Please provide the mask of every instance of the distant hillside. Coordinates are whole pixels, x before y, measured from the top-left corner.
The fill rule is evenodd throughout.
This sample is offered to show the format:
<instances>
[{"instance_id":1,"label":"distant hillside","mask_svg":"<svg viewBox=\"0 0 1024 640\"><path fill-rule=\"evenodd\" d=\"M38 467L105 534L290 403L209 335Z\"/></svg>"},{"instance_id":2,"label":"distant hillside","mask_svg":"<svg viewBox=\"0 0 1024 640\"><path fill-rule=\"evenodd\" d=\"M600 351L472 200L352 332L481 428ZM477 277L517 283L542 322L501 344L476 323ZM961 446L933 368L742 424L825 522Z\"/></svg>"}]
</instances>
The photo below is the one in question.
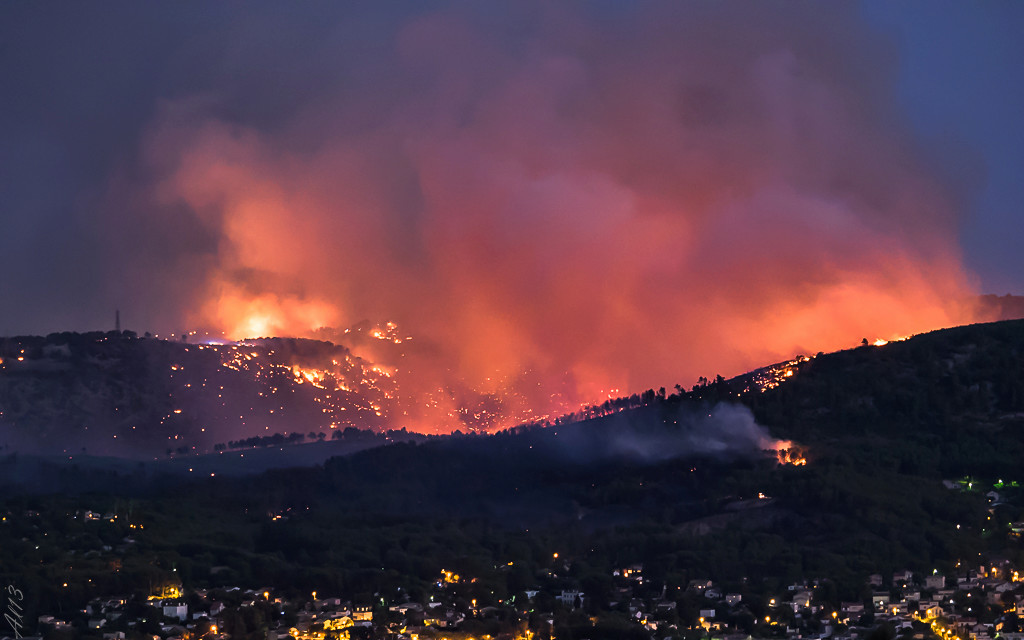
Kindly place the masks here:
<instances>
[{"instance_id":1,"label":"distant hillside","mask_svg":"<svg viewBox=\"0 0 1024 640\"><path fill-rule=\"evenodd\" d=\"M711 579L734 591L764 583L764 600L798 579L822 577L831 602L870 599L862 590L868 573L954 571L964 558L979 563L998 556L1024 567L1024 557L1015 528L1024 516L1024 320L947 329L893 343L801 358L730 380L707 380L683 394L642 393L639 406L579 422L515 428L493 435L462 435L410 442L405 438L303 468L281 469L243 478L204 475L183 480L156 479L141 467L118 471L70 463L45 476L55 495L25 495L34 478L10 475L3 507L50 524L38 528L25 516L0 547L0 562L10 576L27 576L75 540L57 525L77 508L123 513L132 522L108 521L111 540L129 535L143 552L124 555L117 588L144 588L153 579L172 576L191 585L287 585L307 591L392 594L432 583L443 568L479 577L481 587L506 597L556 575L566 588L582 585L594 597L613 597L601 584L615 567L643 563L645 581L683 588L693 579ZM69 583L100 579L102 555L93 566L76 561L59 575ZM40 602L67 598L50 575L36 586ZM3 467L19 469L21 456L8 456Z\"/></svg>"},{"instance_id":2,"label":"distant hillside","mask_svg":"<svg viewBox=\"0 0 1024 640\"><path fill-rule=\"evenodd\" d=\"M334 340L343 340L398 366L381 365L356 356L350 349L328 341L273 338L225 344L195 344L138 337L130 332L60 333L42 337L0 338L0 450L68 455L112 455L146 460L260 446L291 444L335 437L346 429L395 430L445 424L471 431L531 422L542 423L524 398L476 393L464 386L438 388L416 372L416 348L391 323L380 328L364 323L347 331L323 333ZM729 381L729 398L789 382L799 370L803 382L782 393L804 393L803 404L833 399L846 405L825 402L816 416L839 413L846 423L874 415L883 422L895 416L913 421L950 417L944 407L960 395L949 397L938 389L954 383L927 372L930 388L911 390L903 384L903 370L875 371L868 377L878 382L895 375L894 397L880 397L863 406L863 399L835 397L835 388L867 383L855 365L851 380L811 382L803 374L811 370L828 370L830 362L846 363L846 355L835 355L809 363L807 356L759 369ZM665 399L665 392L650 390L565 414L556 422L565 424L649 405ZM998 317L1024 315L1024 297L982 296L983 314ZM934 355L928 351L929 337L911 340L914 360L901 362L902 369L920 364ZM779 429L804 436L797 426L808 419L789 414L780 418ZM761 418L773 423L770 393L764 401L751 402ZM999 394L1007 382L963 393ZM992 362L1007 364L1006 354L989 354ZM903 353L901 346L882 353ZM880 390L869 386L861 395ZM979 395L973 402L987 402Z\"/></svg>"},{"instance_id":3,"label":"distant hillside","mask_svg":"<svg viewBox=\"0 0 1024 640\"><path fill-rule=\"evenodd\" d=\"M800 364L791 380L768 392L750 395L744 400L753 409L759 421L779 436L815 446L856 453L849 443L867 441L880 454L904 470L935 475L1017 472L1024 457L1024 319L945 329L879 347L867 346L820 356Z\"/></svg>"},{"instance_id":4,"label":"distant hillside","mask_svg":"<svg viewBox=\"0 0 1024 640\"><path fill-rule=\"evenodd\" d=\"M144 459L328 439L346 430L420 430L430 433L488 430L543 418L522 393L520 388L538 389L528 375L498 392L476 391L465 381L446 374L439 380L431 367L430 346L401 337L391 322L380 328L364 323L345 331L323 331L323 335L352 346L320 340L264 337L235 343L192 344L137 336L133 332L54 333L45 337L31 336L0 338L0 449L34 453L112 455ZM579 407L556 393L546 396L547 407ZM375 362L357 355L352 349L374 356Z\"/></svg>"},{"instance_id":5,"label":"distant hillside","mask_svg":"<svg viewBox=\"0 0 1024 640\"><path fill-rule=\"evenodd\" d=\"M68 334L0 339L0 443L13 450L48 453L115 455L149 458L208 451L231 440L280 434L290 443L326 437L350 427L384 430L388 425L381 409L395 392L387 373L352 355L348 349L326 342L292 339L265 339L236 344L193 345L135 336L131 332Z\"/></svg>"}]
</instances>

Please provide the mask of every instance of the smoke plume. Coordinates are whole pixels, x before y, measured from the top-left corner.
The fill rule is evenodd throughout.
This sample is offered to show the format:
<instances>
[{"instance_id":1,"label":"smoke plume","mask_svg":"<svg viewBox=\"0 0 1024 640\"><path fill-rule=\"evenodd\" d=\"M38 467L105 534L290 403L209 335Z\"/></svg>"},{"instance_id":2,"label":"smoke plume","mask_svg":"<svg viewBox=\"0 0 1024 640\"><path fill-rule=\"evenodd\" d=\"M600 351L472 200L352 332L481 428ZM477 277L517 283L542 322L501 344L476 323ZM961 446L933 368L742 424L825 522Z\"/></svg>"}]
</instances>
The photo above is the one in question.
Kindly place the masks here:
<instances>
[{"instance_id":1,"label":"smoke plume","mask_svg":"<svg viewBox=\"0 0 1024 640\"><path fill-rule=\"evenodd\" d=\"M391 321L417 345L415 384L438 390L457 378L479 393L508 403L511 392L539 413L649 387L692 383L699 375L732 374L792 356L971 321L961 302L970 291L955 239L959 195L933 172L894 105L892 46L860 25L853 6L644 2L617 7L530 2L501 7L456 2L424 5L403 16L326 6L310 32L304 19L264 9L235 24L219 44L183 45L182 56L208 55L201 87L171 93L151 119L137 159L111 181L108 197L112 247L138 268L119 281L156 321L221 330L231 336L310 335L319 328Z\"/></svg>"},{"instance_id":2,"label":"smoke plume","mask_svg":"<svg viewBox=\"0 0 1024 640\"><path fill-rule=\"evenodd\" d=\"M705 411L683 406L672 420L647 422L635 415L628 416L618 415L594 423L558 428L557 438L553 438L548 446L557 448L557 453L578 463L601 462L611 460L625 460L635 463L650 464L679 459L709 458L728 461L740 458L751 459L763 456L764 452L790 446L790 442L773 439L766 429L756 422L750 410L745 406L720 403Z\"/></svg>"}]
</instances>

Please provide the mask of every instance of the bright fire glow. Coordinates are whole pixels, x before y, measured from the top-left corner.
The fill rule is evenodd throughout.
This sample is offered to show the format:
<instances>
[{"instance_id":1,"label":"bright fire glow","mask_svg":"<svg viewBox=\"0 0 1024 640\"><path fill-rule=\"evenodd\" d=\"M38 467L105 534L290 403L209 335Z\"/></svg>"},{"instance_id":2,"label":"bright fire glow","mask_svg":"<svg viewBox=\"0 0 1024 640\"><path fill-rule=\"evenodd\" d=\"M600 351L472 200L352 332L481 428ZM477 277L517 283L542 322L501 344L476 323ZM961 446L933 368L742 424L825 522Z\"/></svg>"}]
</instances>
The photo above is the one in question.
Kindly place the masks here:
<instances>
[{"instance_id":1,"label":"bright fire glow","mask_svg":"<svg viewBox=\"0 0 1024 640\"><path fill-rule=\"evenodd\" d=\"M807 464L807 459L804 454L803 450L796 446L790 441L777 441L772 450L779 464L784 465L803 466Z\"/></svg>"},{"instance_id":2,"label":"bright fire glow","mask_svg":"<svg viewBox=\"0 0 1024 640\"><path fill-rule=\"evenodd\" d=\"M891 342L900 342L908 339L912 336L906 335L902 335L900 336L890 337L889 339L879 338L874 340L871 344L876 347L888 345Z\"/></svg>"}]
</instances>

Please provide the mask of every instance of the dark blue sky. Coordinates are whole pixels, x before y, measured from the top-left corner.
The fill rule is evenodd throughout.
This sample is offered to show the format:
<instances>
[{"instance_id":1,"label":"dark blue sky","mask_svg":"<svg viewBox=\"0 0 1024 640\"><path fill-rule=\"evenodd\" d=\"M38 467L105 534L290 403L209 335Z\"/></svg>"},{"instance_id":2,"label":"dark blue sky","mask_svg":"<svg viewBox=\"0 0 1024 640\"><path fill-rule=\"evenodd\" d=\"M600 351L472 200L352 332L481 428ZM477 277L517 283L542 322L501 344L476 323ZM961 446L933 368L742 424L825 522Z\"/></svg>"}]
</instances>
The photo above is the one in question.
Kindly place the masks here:
<instances>
[{"instance_id":1,"label":"dark blue sky","mask_svg":"<svg viewBox=\"0 0 1024 640\"><path fill-rule=\"evenodd\" d=\"M328 114L345 113L331 123L329 137L348 140L360 131L377 129L391 104L409 104L422 82L428 91L460 82L444 73L447 64L486 90L490 48L475 67L471 55L445 53L446 37L463 46L471 37L439 30L435 76L422 76L394 51L408 45L402 26L441 7L471 13L482 44L501 39L501 54L530 49L521 43L552 38L544 25L511 11L467 9L472 3L422 3L383 11L335 4L124 3L99 6L79 3L7 2L0 11L0 334L106 327L113 307L123 307L125 316L159 329L161 317L179 327L205 282L203 274L218 267L225 245L221 232L193 210L177 216L150 216L156 174L147 137L189 108L221 123L236 124L265 137L273 151L300 155L319 146ZM770 54L783 47L787 36L802 40L793 49L813 67L815 45L826 60L814 69L837 68L856 91L869 86L877 118L909 123L919 157L937 181L949 186L963 259L980 292L1024 294L1024 72L1024 3L1013 1L929 2L865 2L854 12L837 5L814 5L816 14L835 8L842 16L808 19L790 31L785 24L762 44ZM598 47L580 44L571 54L603 72L620 64L630 73L658 64L630 57L643 36L629 18L633 5L567 5L579 14L595 12L610 36ZM396 224L423 225L423 218L410 214L427 195L408 187L412 161L393 165L382 153L378 165L392 169ZM696 4L660 26L685 33L704 18L728 40L729 12L748 11L750 4ZM709 82L691 96L711 119L727 97ZM395 242L392 251L415 255L418 241L410 235ZM554 29L560 38L576 36L569 18ZM627 170L618 168L620 183L640 191ZM739 34L758 21L736 13ZM779 2L778 9L798 15L805 5ZM734 64L724 50L707 64ZM253 265L230 265L233 277ZM410 127L408 109L395 121ZM656 177L648 180L663 195ZM587 114L595 123L605 116Z\"/></svg>"}]
</instances>

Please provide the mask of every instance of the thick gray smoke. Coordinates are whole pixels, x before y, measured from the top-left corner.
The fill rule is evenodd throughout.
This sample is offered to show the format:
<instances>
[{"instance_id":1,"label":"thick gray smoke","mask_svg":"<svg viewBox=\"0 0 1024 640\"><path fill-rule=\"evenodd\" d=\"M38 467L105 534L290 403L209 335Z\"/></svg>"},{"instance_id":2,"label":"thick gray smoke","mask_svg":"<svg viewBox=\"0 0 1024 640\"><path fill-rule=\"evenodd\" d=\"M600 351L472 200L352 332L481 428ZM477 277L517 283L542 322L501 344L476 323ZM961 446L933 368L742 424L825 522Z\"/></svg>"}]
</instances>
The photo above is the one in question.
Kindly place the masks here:
<instances>
[{"instance_id":1,"label":"thick gray smoke","mask_svg":"<svg viewBox=\"0 0 1024 640\"><path fill-rule=\"evenodd\" d=\"M750 410L746 406L722 403L704 411L684 406L666 420L657 419L653 414L642 411L617 414L602 420L559 428L553 444L555 450L574 462L583 463L599 461L622 460L638 463L654 463L677 459L712 458L723 460L750 459L762 456L765 450L774 450L781 442L771 437L765 428L757 424Z\"/></svg>"}]
</instances>

